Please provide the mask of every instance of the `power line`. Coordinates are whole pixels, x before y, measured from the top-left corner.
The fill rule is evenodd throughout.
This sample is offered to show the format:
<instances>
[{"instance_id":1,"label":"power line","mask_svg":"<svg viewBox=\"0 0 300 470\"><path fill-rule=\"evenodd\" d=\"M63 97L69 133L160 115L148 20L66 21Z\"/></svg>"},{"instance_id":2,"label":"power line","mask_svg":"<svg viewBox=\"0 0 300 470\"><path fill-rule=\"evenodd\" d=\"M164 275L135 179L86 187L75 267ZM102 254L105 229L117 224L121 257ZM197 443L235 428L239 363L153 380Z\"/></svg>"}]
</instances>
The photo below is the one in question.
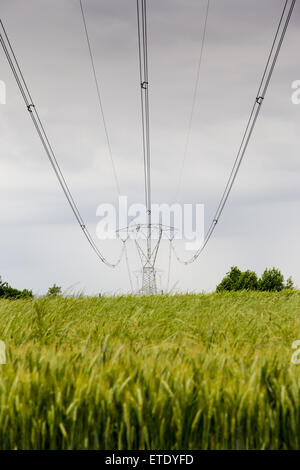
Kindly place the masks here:
<instances>
[{"instance_id":1,"label":"power line","mask_svg":"<svg viewBox=\"0 0 300 470\"><path fill-rule=\"evenodd\" d=\"M244 156L257 121L258 116L270 82L277 60L290 20L296 0L292 0L287 12L287 7L290 0L286 0L283 9L278 26L261 80L244 134L229 177L220 201L212 221L206 234L202 245L190 259L186 260L181 260L177 254L173 245L173 240L170 240L174 253L178 261L184 264L189 264L195 261L203 251L211 237L213 233L225 206L237 175Z\"/></svg>"},{"instance_id":2,"label":"power line","mask_svg":"<svg viewBox=\"0 0 300 470\"><path fill-rule=\"evenodd\" d=\"M188 128L185 142L184 151L182 162L179 175L179 178L176 191L175 200L178 200L181 189L183 174L187 156L190 139L191 132L195 109L197 94L199 86L200 76L202 66L202 62L205 43L207 27L208 16L209 14L210 0L207 1L203 31L201 41L200 53L199 57L197 70L195 83L192 101L191 111L188 124Z\"/></svg>"},{"instance_id":3,"label":"power line","mask_svg":"<svg viewBox=\"0 0 300 470\"><path fill-rule=\"evenodd\" d=\"M139 62L140 82L141 106L142 114L141 118L142 122L143 156L144 156L144 172L145 194L145 198L148 221L148 226L147 247L148 255L150 258L151 252L151 186L150 163L150 147L149 114L149 96L148 89L149 85L148 70L148 51L147 28L147 11L146 0L137 0L137 17Z\"/></svg>"},{"instance_id":4,"label":"power line","mask_svg":"<svg viewBox=\"0 0 300 470\"><path fill-rule=\"evenodd\" d=\"M151 165L150 144L149 101L149 95L148 90L149 86L148 69L148 43L147 20L147 9L146 0L137 0L137 19L138 41L138 54L139 62L140 84L141 108L142 114L141 118L142 124L142 136L144 164L144 175L145 195L147 220L146 229L147 229L146 240L147 250L144 263L141 257L143 281L142 288L142 293L148 295L156 292L156 274L155 265L157 253L160 242L160 237L158 244L156 244L153 250L151 246L152 230L153 230L151 212ZM140 250L137 246L140 255Z\"/></svg>"},{"instance_id":5,"label":"power line","mask_svg":"<svg viewBox=\"0 0 300 470\"><path fill-rule=\"evenodd\" d=\"M109 154L113 171L114 178L117 191L120 197L121 192L116 169L112 150L107 126L101 96L99 83L98 78L96 72L91 43L86 20L83 5L81 0L79 0L82 18L86 37L89 52L93 74L94 79L97 93L99 107L104 127ZM126 243L128 239L125 241L122 240L124 244L124 249L125 259L128 277L131 290L132 294L134 292L133 283L130 268L127 249Z\"/></svg>"},{"instance_id":6,"label":"power line","mask_svg":"<svg viewBox=\"0 0 300 470\"><path fill-rule=\"evenodd\" d=\"M125 254L125 258L127 269L128 276L131 289L132 294L134 291L132 278L129 263L128 254L127 250L126 241L124 243Z\"/></svg>"},{"instance_id":7,"label":"power line","mask_svg":"<svg viewBox=\"0 0 300 470\"><path fill-rule=\"evenodd\" d=\"M169 248L168 264L167 279L166 292L168 295L169 291L170 276L171 266L172 248L172 245L170 241ZM173 238L169 239L172 240L172 239Z\"/></svg>"},{"instance_id":8,"label":"power line","mask_svg":"<svg viewBox=\"0 0 300 470\"><path fill-rule=\"evenodd\" d=\"M229 177L213 219L205 236L203 244L189 260L183 261L177 256L172 238L170 242L168 284L169 282L171 259L171 251L174 251L176 258L185 264L193 263L201 254L213 233L226 204L234 183L251 137L276 64L279 53L286 33L296 0L286 0L275 36L249 118ZM137 14L141 104L142 112L142 128L145 188L145 196L148 220L147 251L144 255L143 276L148 276L149 287L152 281L155 288L155 271L154 266L161 237L161 231L157 245L151 250L151 176L149 108L149 97L147 19L146 0L137 0ZM132 284L126 247L127 239L123 241L123 247L119 258L114 264L107 261L97 247L86 226L72 195L59 165L28 88L16 57L1 20L0 21L1 27L4 33L4 37L0 32L0 41L16 82L45 151L65 196L77 221L90 245L100 260L108 266L116 268L125 253L131 288ZM108 132L102 105L100 90L95 68L91 45L83 8L81 0L80 5L90 56L104 128L118 192L120 194L118 181L112 154ZM207 4L202 41L193 98L192 107L187 136L183 166L186 158L199 83L202 59L206 33L209 8L209 0Z\"/></svg>"},{"instance_id":9,"label":"power line","mask_svg":"<svg viewBox=\"0 0 300 470\"><path fill-rule=\"evenodd\" d=\"M79 0L81 13L82 18L83 22L86 39L88 47L92 70L96 89L97 94L100 113L102 120L105 132L107 144L113 172L116 187L118 195L120 196L121 192L115 164L109 136L108 129L105 117L100 90L99 82L96 71L89 33L86 19L82 2L82 0ZM132 278L129 264L128 255L126 244L127 239L124 243L124 251L127 270L128 277L132 293L134 291Z\"/></svg>"},{"instance_id":10,"label":"power line","mask_svg":"<svg viewBox=\"0 0 300 470\"><path fill-rule=\"evenodd\" d=\"M0 41L10 67L33 123L39 137L49 160L61 187L75 217L83 233L91 247L101 261L108 266L114 268L120 263L124 253L124 243L122 248L121 253L117 261L113 263L108 262L96 245L89 231L86 226L84 221L74 200L60 167L53 149L50 143L44 127L42 123L22 72L10 41L7 34L2 21L0 19L0 24L4 34L4 37L0 32Z\"/></svg>"},{"instance_id":11,"label":"power line","mask_svg":"<svg viewBox=\"0 0 300 470\"><path fill-rule=\"evenodd\" d=\"M113 172L116 188L119 195L120 195L120 188L113 156L109 135L102 102L99 83L98 78L96 72L89 34L87 24L83 7L82 0L79 0L82 18L86 37L90 58L91 62L92 70L96 88L100 113L102 120L104 128L107 144Z\"/></svg>"}]
</instances>

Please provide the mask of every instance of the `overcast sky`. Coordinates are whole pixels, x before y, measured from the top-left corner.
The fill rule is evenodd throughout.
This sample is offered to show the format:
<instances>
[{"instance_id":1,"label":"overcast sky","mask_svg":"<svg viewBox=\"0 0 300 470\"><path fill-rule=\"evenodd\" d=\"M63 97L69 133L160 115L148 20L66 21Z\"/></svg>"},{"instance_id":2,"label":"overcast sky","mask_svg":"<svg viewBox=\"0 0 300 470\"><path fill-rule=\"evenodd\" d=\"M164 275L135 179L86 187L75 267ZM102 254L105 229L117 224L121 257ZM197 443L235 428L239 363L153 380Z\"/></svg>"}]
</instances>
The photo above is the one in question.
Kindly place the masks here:
<instances>
[{"instance_id":1,"label":"overcast sky","mask_svg":"<svg viewBox=\"0 0 300 470\"><path fill-rule=\"evenodd\" d=\"M300 287L300 144L299 139L300 105L291 104L292 82L300 78L300 6L297 2L257 125L226 208L211 240L197 262L187 267L180 265L173 258L170 286L179 291L211 291L233 264L261 274L265 267L277 266ZM15 287L32 289L36 293L43 293L54 283L78 292L126 292L130 289L125 262L115 271L100 264L76 224L34 129L1 48L0 53L0 77L7 85L7 104L0 106L0 240L1 252L0 275ZM47 132L74 197L93 235L97 225L96 208L102 202L116 202L116 192L103 127L99 121L96 95L78 0L0 0L0 13ZM223 190L235 157L283 7L283 0L211 0L201 74L189 149L182 180L181 203L204 203L206 220L208 225ZM173 203L182 161L203 30L206 0L148 0L150 124L152 157L152 189L153 203ZM136 2L132 0L83 0L109 133L122 193L132 202L144 202L136 16ZM99 241L99 246L108 259L117 258L121 243L117 241ZM166 283L168 244L163 241L158 262L164 287ZM129 259L133 272L140 266L132 243L129 247ZM184 258L183 243L177 242L178 249Z\"/></svg>"}]
</instances>

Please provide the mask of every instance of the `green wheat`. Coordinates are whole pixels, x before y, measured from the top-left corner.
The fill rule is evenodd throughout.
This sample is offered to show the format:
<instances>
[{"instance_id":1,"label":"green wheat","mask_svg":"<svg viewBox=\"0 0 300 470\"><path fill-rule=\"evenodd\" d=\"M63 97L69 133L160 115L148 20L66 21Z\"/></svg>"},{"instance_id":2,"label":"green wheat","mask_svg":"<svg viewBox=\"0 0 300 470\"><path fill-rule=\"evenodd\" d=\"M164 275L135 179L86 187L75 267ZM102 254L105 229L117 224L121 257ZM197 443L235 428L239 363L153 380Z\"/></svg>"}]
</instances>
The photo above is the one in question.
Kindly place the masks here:
<instances>
[{"instance_id":1,"label":"green wheat","mask_svg":"<svg viewBox=\"0 0 300 470\"><path fill-rule=\"evenodd\" d=\"M8 364L0 366L0 449L300 449L300 367L291 363L293 341L300 338L300 292L284 291L280 293L234 293L141 297L89 298L44 298L37 300L0 301L0 339L6 342Z\"/></svg>"}]
</instances>

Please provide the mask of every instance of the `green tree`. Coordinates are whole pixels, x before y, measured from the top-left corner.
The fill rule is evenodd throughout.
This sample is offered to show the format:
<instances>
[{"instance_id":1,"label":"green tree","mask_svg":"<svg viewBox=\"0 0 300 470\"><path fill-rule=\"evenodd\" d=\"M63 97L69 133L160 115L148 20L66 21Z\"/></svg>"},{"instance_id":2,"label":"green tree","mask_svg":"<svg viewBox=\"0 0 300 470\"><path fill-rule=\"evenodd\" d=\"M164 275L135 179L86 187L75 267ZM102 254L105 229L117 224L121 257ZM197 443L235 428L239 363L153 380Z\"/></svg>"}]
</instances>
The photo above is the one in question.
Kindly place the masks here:
<instances>
[{"instance_id":1,"label":"green tree","mask_svg":"<svg viewBox=\"0 0 300 470\"><path fill-rule=\"evenodd\" d=\"M250 290L257 290L258 288L258 279L256 273L252 271L248 270L245 270L247 271L241 273L238 285L238 289L236 290L243 290L241 289Z\"/></svg>"},{"instance_id":2,"label":"green tree","mask_svg":"<svg viewBox=\"0 0 300 470\"><path fill-rule=\"evenodd\" d=\"M259 280L259 284L258 286L259 290L264 291L280 291L285 287L284 284L284 278L281 272L277 269L273 267L272 269L265 269L264 273L263 274Z\"/></svg>"},{"instance_id":3,"label":"green tree","mask_svg":"<svg viewBox=\"0 0 300 470\"><path fill-rule=\"evenodd\" d=\"M242 272L237 268L239 267L234 266L233 268L232 266L230 272L226 274L226 275L221 282L216 288L217 292L224 291L224 290L231 291L239 290L239 286L241 278Z\"/></svg>"},{"instance_id":4,"label":"green tree","mask_svg":"<svg viewBox=\"0 0 300 470\"><path fill-rule=\"evenodd\" d=\"M62 294L62 288L60 286L56 286L56 284L53 285L53 286L48 289L47 295L52 297L56 297Z\"/></svg>"},{"instance_id":5,"label":"green tree","mask_svg":"<svg viewBox=\"0 0 300 470\"><path fill-rule=\"evenodd\" d=\"M217 292L224 291L255 290L266 291L280 291L284 289L293 289L294 287L293 282L291 277L288 278L284 284L284 278L280 270L274 268L265 270L260 279L259 280L255 272L248 270L242 272L238 267L234 266L226 275L216 289Z\"/></svg>"},{"instance_id":6,"label":"green tree","mask_svg":"<svg viewBox=\"0 0 300 470\"><path fill-rule=\"evenodd\" d=\"M9 285L5 282L3 282L1 276L0 277L0 297L3 297L5 295L5 291L8 286Z\"/></svg>"}]
</instances>

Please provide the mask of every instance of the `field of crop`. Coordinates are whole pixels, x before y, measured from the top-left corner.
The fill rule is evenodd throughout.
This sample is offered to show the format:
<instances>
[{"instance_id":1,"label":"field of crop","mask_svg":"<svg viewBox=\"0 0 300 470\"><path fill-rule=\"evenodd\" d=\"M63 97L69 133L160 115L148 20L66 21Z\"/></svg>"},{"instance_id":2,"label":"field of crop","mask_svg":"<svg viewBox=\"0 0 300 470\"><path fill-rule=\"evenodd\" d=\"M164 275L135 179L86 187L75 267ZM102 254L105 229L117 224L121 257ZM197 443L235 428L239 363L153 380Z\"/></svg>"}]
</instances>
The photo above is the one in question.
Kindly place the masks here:
<instances>
[{"instance_id":1,"label":"field of crop","mask_svg":"<svg viewBox=\"0 0 300 470\"><path fill-rule=\"evenodd\" d=\"M300 339L300 292L284 291L280 293L234 293L141 297L89 298L43 298L36 300L0 300L0 339L5 341L7 349L7 365L0 365L0 449L300 449L300 366L291 363L293 341Z\"/></svg>"}]
</instances>

